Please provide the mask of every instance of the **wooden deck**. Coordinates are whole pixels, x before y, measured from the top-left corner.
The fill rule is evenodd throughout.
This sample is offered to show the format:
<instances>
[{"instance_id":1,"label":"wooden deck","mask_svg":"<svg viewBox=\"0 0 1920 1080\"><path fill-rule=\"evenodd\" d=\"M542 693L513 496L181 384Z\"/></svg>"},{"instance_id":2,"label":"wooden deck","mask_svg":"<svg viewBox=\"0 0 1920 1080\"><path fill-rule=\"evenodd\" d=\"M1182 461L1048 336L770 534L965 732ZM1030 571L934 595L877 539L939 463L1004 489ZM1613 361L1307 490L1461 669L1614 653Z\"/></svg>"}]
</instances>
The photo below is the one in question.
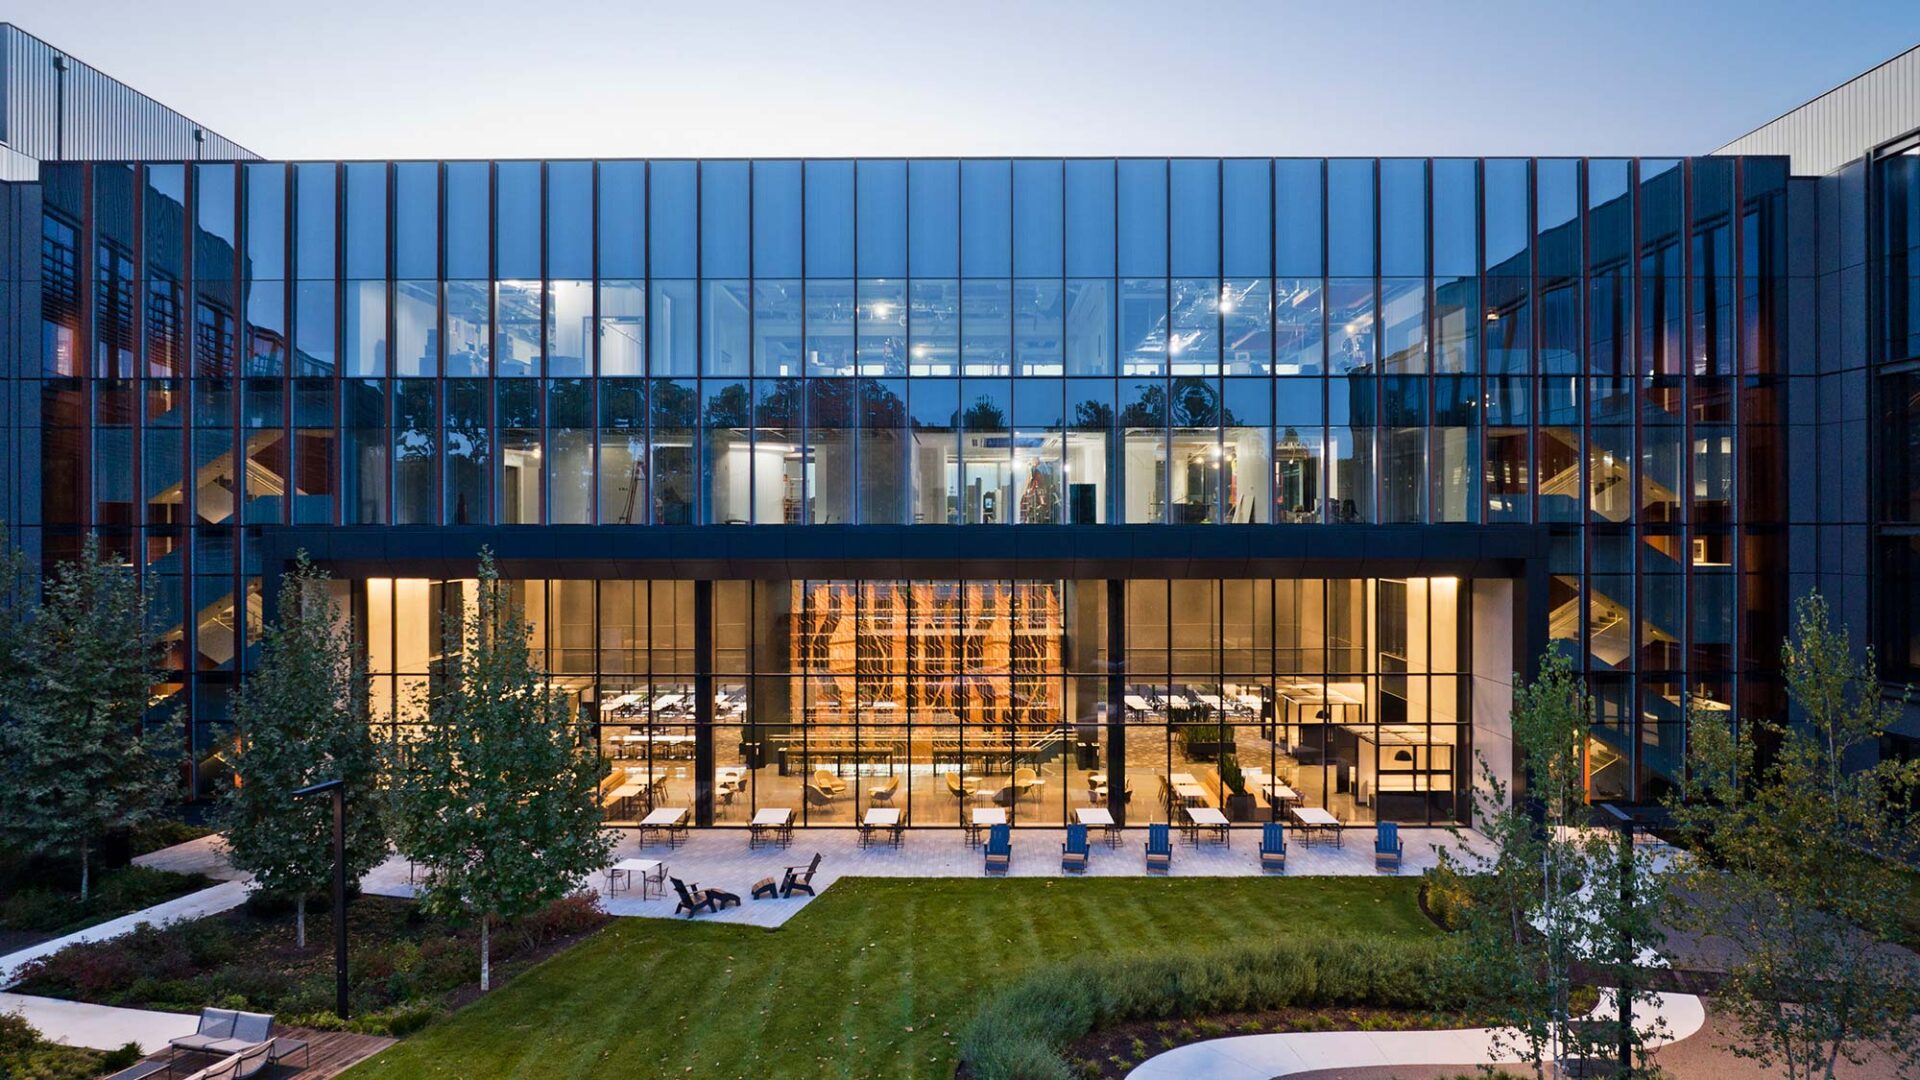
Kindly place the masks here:
<instances>
[{"instance_id":1,"label":"wooden deck","mask_svg":"<svg viewBox=\"0 0 1920 1080\"><path fill-rule=\"evenodd\" d=\"M275 1037L305 1039L309 1045L307 1053L295 1052L287 1059L276 1063L258 1075L268 1080L295 1078L299 1080L327 1080L394 1044L397 1040L386 1037L343 1032L321 1032L302 1028L275 1028ZM193 1072L221 1059L210 1055L182 1052L170 1071L152 1074L161 1077L185 1078ZM169 1053L164 1051L147 1057L141 1064L167 1061Z\"/></svg>"}]
</instances>

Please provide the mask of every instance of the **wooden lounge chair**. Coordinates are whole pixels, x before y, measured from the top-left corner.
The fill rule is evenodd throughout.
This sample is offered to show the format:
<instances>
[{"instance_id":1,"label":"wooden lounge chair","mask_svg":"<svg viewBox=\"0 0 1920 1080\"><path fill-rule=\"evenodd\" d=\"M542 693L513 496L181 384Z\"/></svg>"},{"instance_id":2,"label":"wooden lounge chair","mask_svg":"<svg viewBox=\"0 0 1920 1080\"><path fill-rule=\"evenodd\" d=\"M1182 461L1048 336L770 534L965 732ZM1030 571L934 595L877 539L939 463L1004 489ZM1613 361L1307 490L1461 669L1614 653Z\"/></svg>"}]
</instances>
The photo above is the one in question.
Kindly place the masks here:
<instances>
[{"instance_id":1,"label":"wooden lounge chair","mask_svg":"<svg viewBox=\"0 0 1920 1080\"><path fill-rule=\"evenodd\" d=\"M690 919L699 910L704 909L711 913L717 911L717 899L705 891L699 890L696 884L691 886L677 878L669 879L680 899L674 911L675 915L684 911Z\"/></svg>"},{"instance_id":2,"label":"wooden lounge chair","mask_svg":"<svg viewBox=\"0 0 1920 1080\"><path fill-rule=\"evenodd\" d=\"M1285 832L1283 824L1276 822L1268 822L1263 827L1260 851L1261 866L1263 871L1285 871L1286 849Z\"/></svg>"},{"instance_id":3,"label":"wooden lounge chair","mask_svg":"<svg viewBox=\"0 0 1920 1080\"><path fill-rule=\"evenodd\" d=\"M1084 872L1088 864L1090 853L1088 831L1085 825L1076 823L1068 826L1065 842L1062 847L1062 871L1079 873Z\"/></svg>"},{"instance_id":4,"label":"wooden lounge chair","mask_svg":"<svg viewBox=\"0 0 1920 1080\"><path fill-rule=\"evenodd\" d=\"M899 787L899 778L897 775L890 778L881 785L869 789L868 796L871 802L878 805L891 806L894 797Z\"/></svg>"},{"instance_id":5,"label":"wooden lounge chair","mask_svg":"<svg viewBox=\"0 0 1920 1080\"><path fill-rule=\"evenodd\" d=\"M807 867L790 866L785 869L779 895L784 898L789 898L796 892L803 892L810 897L816 895L811 882L820 865L823 856L817 852Z\"/></svg>"},{"instance_id":6,"label":"wooden lounge chair","mask_svg":"<svg viewBox=\"0 0 1920 1080\"><path fill-rule=\"evenodd\" d=\"M1376 870L1388 870L1397 872L1401 866L1403 851L1403 845L1397 830L1397 824L1392 822L1378 822L1377 827L1375 849Z\"/></svg>"},{"instance_id":7,"label":"wooden lounge chair","mask_svg":"<svg viewBox=\"0 0 1920 1080\"><path fill-rule=\"evenodd\" d=\"M1010 866L1011 854L1009 825L1004 824L994 824L991 829L985 850L985 873L1004 875Z\"/></svg>"},{"instance_id":8,"label":"wooden lounge chair","mask_svg":"<svg viewBox=\"0 0 1920 1080\"><path fill-rule=\"evenodd\" d=\"M1170 871L1172 851L1169 826L1165 823L1154 823L1149 825L1148 839L1145 846L1145 867L1148 872L1166 873Z\"/></svg>"}]
</instances>

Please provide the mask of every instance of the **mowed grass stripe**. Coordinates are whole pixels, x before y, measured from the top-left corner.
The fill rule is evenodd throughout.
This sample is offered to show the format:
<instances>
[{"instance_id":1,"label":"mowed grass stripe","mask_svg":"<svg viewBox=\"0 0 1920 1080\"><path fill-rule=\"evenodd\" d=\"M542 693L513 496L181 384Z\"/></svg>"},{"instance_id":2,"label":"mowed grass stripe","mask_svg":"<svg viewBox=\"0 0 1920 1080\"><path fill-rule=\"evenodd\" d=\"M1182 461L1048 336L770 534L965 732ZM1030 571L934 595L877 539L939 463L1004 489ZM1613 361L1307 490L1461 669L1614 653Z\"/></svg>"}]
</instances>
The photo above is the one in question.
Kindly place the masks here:
<instances>
[{"instance_id":1,"label":"mowed grass stripe","mask_svg":"<svg viewBox=\"0 0 1920 1080\"><path fill-rule=\"evenodd\" d=\"M350 1080L423 1077L459 1080L663 1077L947 1078L953 1074L955 1038L984 995L1036 964L1082 955L1195 949L1273 935L1421 936L1436 933L1418 909L1413 878L1059 879L853 879L842 880L780 930L648 919L620 919L602 933L524 973L502 989L350 1072Z\"/></svg>"}]
</instances>

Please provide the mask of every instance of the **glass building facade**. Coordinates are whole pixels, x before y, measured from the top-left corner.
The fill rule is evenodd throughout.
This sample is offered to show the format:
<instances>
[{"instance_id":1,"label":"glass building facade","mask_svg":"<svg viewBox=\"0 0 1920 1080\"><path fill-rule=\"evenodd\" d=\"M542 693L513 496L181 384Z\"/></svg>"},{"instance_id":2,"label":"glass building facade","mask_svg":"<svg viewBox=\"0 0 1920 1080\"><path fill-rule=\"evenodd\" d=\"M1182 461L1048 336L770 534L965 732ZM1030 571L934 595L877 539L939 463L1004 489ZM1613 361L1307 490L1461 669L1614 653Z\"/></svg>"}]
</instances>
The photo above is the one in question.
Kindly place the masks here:
<instances>
[{"instance_id":1,"label":"glass building facade","mask_svg":"<svg viewBox=\"0 0 1920 1080\"><path fill-rule=\"evenodd\" d=\"M1029 159L99 163L43 166L37 242L38 354L10 382L39 435L38 495L13 524L46 562L71 556L89 529L144 570L166 620L183 755L203 790L219 772L228 695L245 668L285 553L355 535L402 544L551 536L552 566L526 555L511 569L540 630L539 654L612 767L664 773L716 823L742 823L771 799L813 822L846 823L889 782L917 824L953 823L955 801L1000 799L1030 820L1059 822L1112 783L1132 784L1136 817L1178 773L1220 800L1223 753L1354 819L1455 820L1471 780L1474 651L1490 623L1472 616L1473 570L1363 567L1413 537L1533 537L1525 640L1570 649L1601 703L1588 749L1594 797L1652 798L1680 765L1684 705L1770 716L1785 711L1776 668L1787 602L1787 411L1801 380L1788 318L1796 227L1784 157L1684 159ZM434 620L465 592L462 571L361 562L342 571L382 722L400 726L431 665ZM672 535L686 550L813 535L953 549L946 567L690 576L636 537ZM1240 569L1195 569L1180 546L1232 536L1249 551ZM1128 568L1062 569L1073 547L1132 544ZM968 552L993 535L1006 558L970 564Z\"/></svg>"}]
</instances>

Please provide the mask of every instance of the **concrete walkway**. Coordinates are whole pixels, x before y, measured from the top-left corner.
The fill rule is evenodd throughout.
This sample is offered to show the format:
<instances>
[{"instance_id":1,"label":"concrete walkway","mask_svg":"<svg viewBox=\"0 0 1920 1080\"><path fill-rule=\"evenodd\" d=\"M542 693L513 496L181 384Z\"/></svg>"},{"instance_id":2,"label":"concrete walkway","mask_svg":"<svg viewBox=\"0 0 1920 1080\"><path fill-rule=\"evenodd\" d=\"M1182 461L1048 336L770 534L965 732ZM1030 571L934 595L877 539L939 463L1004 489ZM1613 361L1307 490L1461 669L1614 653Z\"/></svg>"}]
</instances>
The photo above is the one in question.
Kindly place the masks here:
<instances>
[{"instance_id":1,"label":"concrete walkway","mask_svg":"<svg viewBox=\"0 0 1920 1080\"><path fill-rule=\"evenodd\" d=\"M1472 1067L1518 1061L1496 1054L1494 1029L1479 1028L1437 1031L1280 1033L1232 1037L1189 1044L1153 1057L1129 1073L1129 1080L1263 1080L1329 1069L1421 1066L1428 1065ZM1646 1021L1636 1017L1636 1027L1647 1035L1650 1048L1675 1042L1699 1032L1707 1020L1702 1001L1693 995L1659 994ZM1609 991L1591 1016L1596 1019L1610 1019L1618 1015ZM1664 1022L1664 1030L1653 1032L1655 1016Z\"/></svg>"},{"instance_id":2,"label":"concrete walkway","mask_svg":"<svg viewBox=\"0 0 1920 1080\"><path fill-rule=\"evenodd\" d=\"M54 953L72 944L107 940L129 933L142 923L163 926L177 922L202 918L238 907L245 900L249 886L245 879L221 883L0 957L0 989L10 987L18 980L20 968L29 962Z\"/></svg>"},{"instance_id":3,"label":"concrete walkway","mask_svg":"<svg viewBox=\"0 0 1920 1080\"><path fill-rule=\"evenodd\" d=\"M636 830L622 830L614 859L636 857L662 860L668 874L691 884L737 893L743 903L698 919L770 927L782 925L805 906L809 898L750 900L751 885L764 877L779 881L786 866L808 864L817 851L823 858L813 884L818 894L843 877L982 877L985 861L981 847L965 843L958 829L908 829L903 845L861 847L854 829L796 829L791 847L751 847L746 831L733 829L694 830L679 847L658 841L640 846ZM1353 828L1338 847L1324 841L1308 846L1297 833L1289 833L1286 876L1380 876L1373 863L1373 829ZM1170 877L1260 876L1258 830L1235 830L1230 845L1191 844L1176 834ZM1065 829L1028 827L1013 830L1011 877L1067 877L1059 863ZM1096 832L1086 875L1090 877L1144 877L1145 828L1129 828L1113 848ZM643 898L638 886L610 894L605 874L595 874L585 883L599 893L604 909L615 916L673 918L676 898L670 883ZM1437 862L1436 847L1452 847L1453 837L1439 828L1402 828L1404 855L1398 876L1417 876ZM404 898L414 895L408 861L395 857L370 872L362 881L363 893ZM1482 837L1466 833L1469 844L1484 844Z\"/></svg>"},{"instance_id":4,"label":"concrete walkway","mask_svg":"<svg viewBox=\"0 0 1920 1080\"><path fill-rule=\"evenodd\" d=\"M144 1055L166 1049L169 1039L194 1033L198 1017L190 1015L121 1008L9 993L0 993L0 1013L20 1013L48 1040L74 1046L102 1050L117 1049L129 1042L139 1043Z\"/></svg>"}]
</instances>

